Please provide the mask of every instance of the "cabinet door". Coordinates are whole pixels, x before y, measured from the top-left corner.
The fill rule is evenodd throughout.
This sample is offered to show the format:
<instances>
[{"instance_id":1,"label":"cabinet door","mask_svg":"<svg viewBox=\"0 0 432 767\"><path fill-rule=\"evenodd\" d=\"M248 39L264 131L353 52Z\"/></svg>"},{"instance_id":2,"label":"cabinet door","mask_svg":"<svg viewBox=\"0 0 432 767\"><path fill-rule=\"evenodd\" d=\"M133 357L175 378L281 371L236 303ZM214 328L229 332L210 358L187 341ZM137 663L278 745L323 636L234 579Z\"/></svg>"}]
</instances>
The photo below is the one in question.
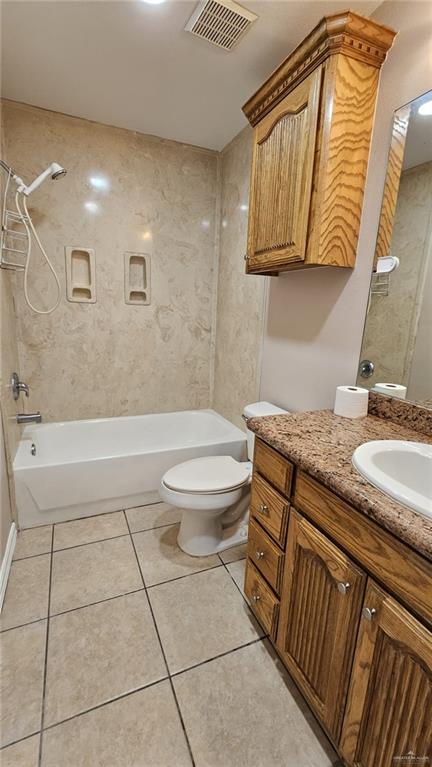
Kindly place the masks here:
<instances>
[{"instance_id":1,"label":"cabinet door","mask_svg":"<svg viewBox=\"0 0 432 767\"><path fill-rule=\"evenodd\" d=\"M305 258L318 118L321 69L320 67L278 104L255 128L252 167L248 239L247 268L249 272L273 269L290 262L302 262Z\"/></svg>"},{"instance_id":2,"label":"cabinet door","mask_svg":"<svg viewBox=\"0 0 432 767\"><path fill-rule=\"evenodd\" d=\"M334 740L338 739L341 725L366 577L348 557L307 521L291 509L281 599L277 646L282 658L310 704Z\"/></svg>"},{"instance_id":3,"label":"cabinet door","mask_svg":"<svg viewBox=\"0 0 432 767\"><path fill-rule=\"evenodd\" d=\"M393 599L386 594L370 580L367 586L340 746L342 755L350 765L361 767L410 767L432 765L432 634Z\"/></svg>"}]
</instances>

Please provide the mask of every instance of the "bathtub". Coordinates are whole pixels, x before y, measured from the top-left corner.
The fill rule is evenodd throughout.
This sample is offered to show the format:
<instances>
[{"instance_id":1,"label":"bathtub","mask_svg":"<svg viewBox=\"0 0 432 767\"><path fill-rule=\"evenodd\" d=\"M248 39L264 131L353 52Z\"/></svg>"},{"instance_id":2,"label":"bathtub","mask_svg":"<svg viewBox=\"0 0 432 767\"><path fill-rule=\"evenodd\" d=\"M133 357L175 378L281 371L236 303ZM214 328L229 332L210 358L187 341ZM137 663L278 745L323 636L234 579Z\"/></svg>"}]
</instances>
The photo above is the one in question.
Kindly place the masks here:
<instances>
[{"instance_id":1,"label":"bathtub","mask_svg":"<svg viewBox=\"0 0 432 767\"><path fill-rule=\"evenodd\" d=\"M19 525L29 527L74 519L151 503L159 500L158 490L162 474L179 462L206 455L229 455L238 460L246 460L246 434L212 410L198 410L149 415L88 420L26 426L13 464Z\"/></svg>"}]
</instances>

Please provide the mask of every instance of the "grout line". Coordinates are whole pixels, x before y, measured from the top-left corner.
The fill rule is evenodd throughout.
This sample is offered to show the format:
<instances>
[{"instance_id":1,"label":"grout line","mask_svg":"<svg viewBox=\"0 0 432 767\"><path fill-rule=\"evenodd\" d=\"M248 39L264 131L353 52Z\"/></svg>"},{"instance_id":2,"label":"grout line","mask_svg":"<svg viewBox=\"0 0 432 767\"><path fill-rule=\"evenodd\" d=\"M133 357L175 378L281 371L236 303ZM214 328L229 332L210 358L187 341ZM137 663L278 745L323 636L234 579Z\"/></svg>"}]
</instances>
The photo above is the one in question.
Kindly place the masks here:
<instances>
[{"instance_id":1,"label":"grout line","mask_svg":"<svg viewBox=\"0 0 432 767\"><path fill-rule=\"evenodd\" d=\"M82 543L71 545L73 546L64 547L57 549L53 549L53 554L64 551L68 551L77 548L81 548L92 545L98 543L102 543L106 541L113 540L120 538L127 537L129 532L125 532L118 535L108 537L100 539L89 541Z\"/></svg>"},{"instance_id":2,"label":"grout line","mask_svg":"<svg viewBox=\"0 0 432 767\"><path fill-rule=\"evenodd\" d=\"M234 562L224 563L225 562L222 563L225 568L230 576L236 587L240 593L255 621L257 621L257 620L253 613L251 609L248 601L245 595L235 580L230 571L228 567L229 564L234 564L235 561L242 561L248 557L245 557L239 560L234 560Z\"/></svg>"},{"instance_id":3,"label":"grout line","mask_svg":"<svg viewBox=\"0 0 432 767\"><path fill-rule=\"evenodd\" d=\"M72 715L64 719L49 725L43 729L44 733L61 725L71 721L106 706L126 698L134 694L154 686L164 681L168 681L168 676L165 676L143 685L97 704L89 708Z\"/></svg>"},{"instance_id":4,"label":"grout line","mask_svg":"<svg viewBox=\"0 0 432 767\"><path fill-rule=\"evenodd\" d=\"M96 605L129 595L135 593L143 591L145 589L141 586L140 588L129 591L122 593L113 595L97 601L86 604L76 606L76 607L65 610L59 612L53 613L49 616L52 618L63 615Z\"/></svg>"},{"instance_id":5,"label":"grout line","mask_svg":"<svg viewBox=\"0 0 432 767\"><path fill-rule=\"evenodd\" d=\"M37 557L38 556L42 556L53 553L50 550L42 552L39 552L35 554L31 554L26 556L15 558L13 558L12 563L13 564L19 562L24 561L28 559Z\"/></svg>"},{"instance_id":6,"label":"grout line","mask_svg":"<svg viewBox=\"0 0 432 767\"><path fill-rule=\"evenodd\" d=\"M0 636L14 630L33 625L37 623L47 621L48 619L48 615L44 616L46 617L41 617L31 621L4 629L1 629L0 634Z\"/></svg>"},{"instance_id":7,"label":"grout line","mask_svg":"<svg viewBox=\"0 0 432 767\"><path fill-rule=\"evenodd\" d=\"M179 717L179 718L192 764L192 767L196 767L194 758L180 707L175 690L173 685L169 668L159 631L151 602L149 597L141 567L132 534L130 533L130 535L138 566L143 583L150 612L163 659L166 669L171 689ZM127 524L130 531L129 522L127 519Z\"/></svg>"},{"instance_id":8,"label":"grout line","mask_svg":"<svg viewBox=\"0 0 432 767\"><path fill-rule=\"evenodd\" d=\"M205 569L199 570L179 576L160 582L146 586L146 589L149 590L154 588L165 584L174 582L184 578L202 574L222 567L218 564L213 566L212 566Z\"/></svg>"},{"instance_id":9,"label":"grout line","mask_svg":"<svg viewBox=\"0 0 432 767\"><path fill-rule=\"evenodd\" d=\"M63 551L68 551L76 548L80 548L86 546L91 545L95 543L100 543L105 541L112 540L123 537L127 537L128 533L129 532L125 532L118 535L106 537L107 538L98 539L68 546L63 547L49 551L18 558L13 560L13 563L19 562L40 556L43 556L47 554L52 554Z\"/></svg>"},{"instance_id":10,"label":"grout line","mask_svg":"<svg viewBox=\"0 0 432 767\"><path fill-rule=\"evenodd\" d=\"M180 525L180 521L174 521L176 522L172 522L148 528L136 530L131 530L131 536L136 535L142 533L146 533L161 529L168 527L173 527L179 525Z\"/></svg>"},{"instance_id":11,"label":"grout line","mask_svg":"<svg viewBox=\"0 0 432 767\"><path fill-rule=\"evenodd\" d=\"M53 613L49 616L47 616L30 621L26 623L0 630L0 636L5 633L20 628L32 625L39 622L46 621L49 617L53 618L83 609L119 598L143 591L145 589L141 587L137 589L108 597L97 601L82 605L55 613Z\"/></svg>"},{"instance_id":12,"label":"grout line","mask_svg":"<svg viewBox=\"0 0 432 767\"><path fill-rule=\"evenodd\" d=\"M41 734L41 730L37 730L23 737L5 744L0 748L0 755L5 750L11 746L15 745L31 738L38 735L40 736Z\"/></svg>"},{"instance_id":13,"label":"grout line","mask_svg":"<svg viewBox=\"0 0 432 767\"><path fill-rule=\"evenodd\" d=\"M47 670L48 648L49 639L50 619L51 596L52 584L53 562L53 551L52 551L54 539L54 525L52 531L49 580L48 599L48 609L46 633L45 651L44 660L44 669L42 695L41 718L40 730L41 730L39 745L38 762L38 767L41 767L42 753L42 742L43 738L42 734L44 721L47 678Z\"/></svg>"},{"instance_id":14,"label":"grout line","mask_svg":"<svg viewBox=\"0 0 432 767\"><path fill-rule=\"evenodd\" d=\"M257 637L257 638L239 646L226 651L199 662L193 665L179 671L171 673L171 678L174 678L195 669L205 665L226 656L236 652L242 649L263 641L267 639L267 635Z\"/></svg>"},{"instance_id":15,"label":"grout line","mask_svg":"<svg viewBox=\"0 0 432 767\"><path fill-rule=\"evenodd\" d=\"M169 523L155 527L123 533L116 535L94 540L62 547L61 548L49 550L45 552L40 552L22 557L16 558L12 560L12 564L18 562L52 553L55 553L63 551L68 551L77 548L79 548L97 543L102 543L105 541L112 540L130 535L134 535L145 532L151 532L154 530L162 529L168 527L172 527L180 523L175 522L173 523ZM112 513L119 513L117 512L109 512Z\"/></svg>"}]
</instances>

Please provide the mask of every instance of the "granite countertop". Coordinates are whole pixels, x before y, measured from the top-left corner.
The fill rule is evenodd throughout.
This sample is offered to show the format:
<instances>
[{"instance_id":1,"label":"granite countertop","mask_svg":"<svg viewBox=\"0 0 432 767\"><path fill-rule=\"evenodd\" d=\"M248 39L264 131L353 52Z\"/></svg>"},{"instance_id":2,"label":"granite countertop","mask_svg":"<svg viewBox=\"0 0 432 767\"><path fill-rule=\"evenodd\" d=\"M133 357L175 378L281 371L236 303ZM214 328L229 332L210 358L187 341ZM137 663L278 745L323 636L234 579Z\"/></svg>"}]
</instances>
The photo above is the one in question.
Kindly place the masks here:
<instances>
[{"instance_id":1,"label":"granite countertop","mask_svg":"<svg viewBox=\"0 0 432 767\"><path fill-rule=\"evenodd\" d=\"M255 434L317 480L417 551L432 561L432 520L425 517L398 503L374 487L360 475L352 465L352 455L356 447L367 441L382 439L396 439L432 443L432 438L399 424L371 415L358 419L349 419L334 415L332 411L324 410L248 419L248 426Z\"/></svg>"}]
</instances>

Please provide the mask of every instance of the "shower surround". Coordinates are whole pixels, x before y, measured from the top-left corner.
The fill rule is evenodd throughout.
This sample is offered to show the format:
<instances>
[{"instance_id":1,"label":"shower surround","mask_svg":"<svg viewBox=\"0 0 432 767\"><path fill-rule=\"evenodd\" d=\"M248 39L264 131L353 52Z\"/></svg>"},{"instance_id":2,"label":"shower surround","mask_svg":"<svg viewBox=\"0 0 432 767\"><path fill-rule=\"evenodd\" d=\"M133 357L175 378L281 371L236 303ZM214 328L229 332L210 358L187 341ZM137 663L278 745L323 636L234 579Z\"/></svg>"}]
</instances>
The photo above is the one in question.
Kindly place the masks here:
<instances>
[{"instance_id":1,"label":"shower surround","mask_svg":"<svg viewBox=\"0 0 432 767\"><path fill-rule=\"evenodd\" d=\"M42 241L60 276L63 295L60 307L50 316L36 316L24 303L21 274L15 275L15 296L18 318L18 339L21 377L30 384L31 406L41 411L46 422L209 407L213 304L216 269L217 172L218 156L215 152L118 129L7 101L3 105L5 158L27 181L47 165L47 155L59 161L69 171L61 184L48 182L29 199L29 208ZM68 302L65 297L65 250L66 246L94 248L96 256L97 303L89 305ZM126 306L124 298L124 252L149 253L152 266L152 303L148 306ZM53 278L35 253L29 287L36 304L50 305Z\"/></svg>"}]
</instances>

